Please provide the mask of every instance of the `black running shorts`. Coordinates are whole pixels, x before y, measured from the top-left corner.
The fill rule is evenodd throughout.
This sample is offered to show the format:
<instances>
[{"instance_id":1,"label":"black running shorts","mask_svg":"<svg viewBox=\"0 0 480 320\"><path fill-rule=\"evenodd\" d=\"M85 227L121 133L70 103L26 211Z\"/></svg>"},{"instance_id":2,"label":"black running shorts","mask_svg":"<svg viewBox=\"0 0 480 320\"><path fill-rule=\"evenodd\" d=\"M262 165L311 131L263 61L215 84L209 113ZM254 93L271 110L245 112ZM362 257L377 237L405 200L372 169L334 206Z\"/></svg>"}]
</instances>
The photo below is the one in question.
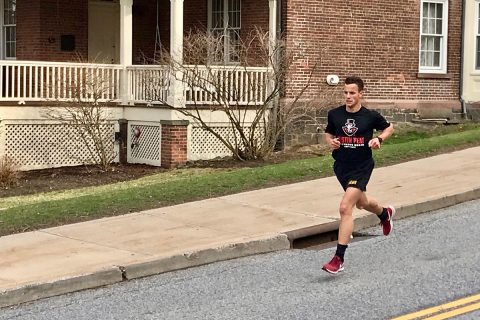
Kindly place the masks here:
<instances>
[{"instance_id":1,"label":"black running shorts","mask_svg":"<svg viewBox=\"0 0 480 320\"><path fill-rule=\"evenodd\" d=\"M354 187L359 189L362 191L366 191L366 187L370 179L374 166L374 159L370 159L365 161L356 163L347 163L343 162L335 161L334 166L334 171L338 180L342 186L345 191L349 187Z\"/></svg>"}]
</instances>

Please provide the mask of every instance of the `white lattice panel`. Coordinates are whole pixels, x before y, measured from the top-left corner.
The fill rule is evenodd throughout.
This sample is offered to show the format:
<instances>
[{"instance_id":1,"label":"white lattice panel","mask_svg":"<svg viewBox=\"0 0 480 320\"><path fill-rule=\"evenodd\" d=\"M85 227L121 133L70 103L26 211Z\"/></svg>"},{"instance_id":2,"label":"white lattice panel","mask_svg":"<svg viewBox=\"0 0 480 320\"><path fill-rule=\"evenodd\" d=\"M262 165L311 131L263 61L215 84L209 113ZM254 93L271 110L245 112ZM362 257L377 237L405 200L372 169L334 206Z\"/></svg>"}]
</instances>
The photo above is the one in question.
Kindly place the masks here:
<instances>
[{"instance_id":1,"label":"white lattice panel","mask_svg":"<svg viewBox=\"0 0 480 320\"><path fill-rule=\"evenodd\" d=\"M198 126L192 126L189 142L188 160L192 161L199 160L207 160L219 157L227 157L232 156L231 151L214 135L210 132ZM216 132L226 139L232 142L234 141L234 137L233 130L227 122L223 124L214 124L210 125ZM261 128L256 130L255 138L261 137ZM249 129L247 126L244 132L249 133Z\"/></svg>"},{"instance_id":2,"label":"white lattice panel","mask_svg":"<svg viewBox=\"0 0 480 320\"><path fill-rule=\"evenodd\" d=\"M141 163L159 166L161 165L161 127L159 122L129 122L128 137L128 150L127 154L129 163ZM136 129L139 133L138 137L135 135Z\"/></svg>"},{"instance_id":3,"label":"white lattice panel","mask_svg":"<svg viewBox=\"0 0 480 320\"><path fill-rule=\"evenodd\" d=\"M92 157L83 141L74 127L67 124L40 123L16 124L4 124L2 127L2 132L4 144L4 152L15 161L21 170L27 170L54 167L80 165L92 163ZM101 126L101 131L104 141L108 142L106 149L113 153L114 143L114 124ZM92 149L92 143L90 140L90 146Z\"/></svg>"}]
</instances>

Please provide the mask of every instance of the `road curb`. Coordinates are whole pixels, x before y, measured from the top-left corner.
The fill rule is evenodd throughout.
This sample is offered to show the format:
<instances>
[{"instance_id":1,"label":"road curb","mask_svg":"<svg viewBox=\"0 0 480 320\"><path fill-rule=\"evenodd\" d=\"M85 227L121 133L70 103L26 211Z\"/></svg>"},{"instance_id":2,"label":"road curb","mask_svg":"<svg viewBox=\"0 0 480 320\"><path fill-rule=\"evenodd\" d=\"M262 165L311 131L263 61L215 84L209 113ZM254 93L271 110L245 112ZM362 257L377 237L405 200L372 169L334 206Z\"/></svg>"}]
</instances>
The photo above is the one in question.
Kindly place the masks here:
<instances>
[{"instance_id":1,"label":"road curb","mask_svg":"<svg viewBox=\"0 0 480 320\"><path fill-rule=\"evenodd\" d=\"M123 280L122 273L118 267L112 267L110 269L83 275L57 280L52 282L44 283L32 284L21 287L3 291L0 292L0 308L6 307L40 299L87 289L95 288L120 282Z\"/></svg>"},{"instance_id":2,"label":"road curb","mask_svg":"<svg viewBox=\"0 0 480 320\"><path fill-rule=\"evenodd\" d=\"M237 243L211 249L200 250L188 253L171 256L152 261L124 266L124 275L128 280L138 278L159 274L171 271L184 269L221 261L233 259L252 255L265 253L282 250L286 250L290 248L290 243L286 235L280 234L272 237L250 241L243 243Z\"/></svg>"},{"instance_id":3,"label":"road curb","mask_svg":"<svg viewBox=\"0 0 480 320\"><path fill-rule=\"evenodd\" d=\"M396 215L394 219L401 219L436 210L448 207L465 202L475 200L480 198L480 188L476 188L467 191L455 194L446 195L438 198L426 200L426 201L396 207ZM354 231L356 231L378 225L379 221L377 217L373 214L355 219L355 226Z\"/></svg>"},{"instance_id":4,"label":"road curb","mask_svg":"<svg viewBox=\"0 0 480 320\"><path fill-rule=\"evenodd\" d=\"M0 292L0 308L11 306L23 303L82 290L95 288L113 284L128 280L207 264L227 260L258 254L282 250L286 250L290 248L290 244L287 237L282 234L278 234L267 238L254 240L243 243L235 243L211 249L206 249L183 254L166 257L160 259L147 262L123 266L112 266L110 269L83 275L58 280L46 283L33 284Z\"/></svg>"},{"instance_id":5,"label":"road curb","mask_svg":"<svg viewBox=\"0 0 480 320\"><path fill-rule=\"evenodd\" d=\"M447 195L437 198L417 203L396 207L396 214L395 219L400 219L444 208L472 200L480 199L480 187L460 193ZM316 236L333 231L338 230L339 226L339 221L333 221L329 223L316 225L294 230L288 231L284 233L288 238L292 247L294 241L305 237ZM379 221L377 216L373 214L368 214L370 215L355 218L355 224L354 231L357 231L378 225Z\"/></svg>"}]
</instances>

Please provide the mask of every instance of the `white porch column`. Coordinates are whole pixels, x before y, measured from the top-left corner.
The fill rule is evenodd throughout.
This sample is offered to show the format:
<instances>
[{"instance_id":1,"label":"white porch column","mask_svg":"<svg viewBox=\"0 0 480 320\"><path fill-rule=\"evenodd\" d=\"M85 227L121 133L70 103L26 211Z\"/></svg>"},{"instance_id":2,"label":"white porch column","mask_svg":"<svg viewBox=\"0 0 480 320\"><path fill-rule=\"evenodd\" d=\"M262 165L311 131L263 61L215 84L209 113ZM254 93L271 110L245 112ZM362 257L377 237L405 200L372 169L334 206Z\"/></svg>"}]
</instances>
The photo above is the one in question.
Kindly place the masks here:
<instances>
[{"instance_id":1,"label":"white porch column","mask_svg":"<svg viewBox=\"0 0 480 320\"><path fill-rule=\"evenodd\" d=\"M168 104L175 107L184 107L185 105L184 87L181 80L182 72L178 70L178 66L183 65L183 40L184 8L183 6L184 0L171 0L171 13L170 36L170 54L175 65L174 72L170 76L170 86L168 98Z\"/></svg>"},{"instance_id":2,"label":"white porch column","mask_svg":"<svg viewBox=\"0 0 480 320\"><path fill-rule=\"evenodd\" d=\"M277 0L269 0L269 61L268 65L269 71L268 75L269 79L268 84L268 91L267 96L273 92L276 85L275 80L275 75L273 71L270 70L276 70L277 59L279 59L278 52L275 52L277 44L277 20L278 6ZM278 97L276 97L275 101L271 101L271 105L278 105ZM272 111L276 112L275 107ZM273 117L276 118L276 116Z\"/></svg>"},{"instance_id":3,"label":"white porch column","mask_svg":"<svg viewBox=\"0 0 480 320\"><path fill-rule=\"evenodd\" d=\"M278 10L277 5L278 5L277 0L269 0L269 54L271 58L275 48L277 39L277 14Z\"/></svg>"},{"instance_id":4,"label":"white porch column","mask_svg":"<svg viewBox=\"0 0 480 320\"><path fill-rule=\"evenodd\" d=\"M128 75L126 67L132 65L133 31L133 17L132 12L133 0L120 0L120 63L124 69L122 73L121 80L121 88L120 86L121 100L122 104L128 104L131 100L129 86L129 82Z\"/></svg>"}]
</instances>

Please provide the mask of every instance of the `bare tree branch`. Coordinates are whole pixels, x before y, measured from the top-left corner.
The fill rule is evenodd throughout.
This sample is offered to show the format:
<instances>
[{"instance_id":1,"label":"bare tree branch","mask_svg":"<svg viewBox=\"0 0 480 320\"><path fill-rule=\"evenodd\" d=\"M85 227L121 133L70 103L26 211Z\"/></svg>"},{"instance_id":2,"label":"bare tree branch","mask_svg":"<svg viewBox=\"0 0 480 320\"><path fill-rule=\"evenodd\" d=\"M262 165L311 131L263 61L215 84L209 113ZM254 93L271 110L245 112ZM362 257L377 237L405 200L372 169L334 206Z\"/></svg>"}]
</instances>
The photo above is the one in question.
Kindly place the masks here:
<instances>
[{"instance_id":1,"label":"bare tree branch","mask_svg":"<svg viewBox=\"0 0 480 320\"><path fill-rule=\"evenodd\" d=\"M95 68L90 68L85 71L82 77L78 77L68 84L64 84L69 92L72 92L73 101L62 101L57 98L56 106L47 108L43 115L45 118L59 122L66 125L66 131L70 142L80 141L80 144L88 151L88 159L76 159L81 161L88 162L84 164L95 164L107 171L116 156L114 149L113 137L109 136L106 127L113 125L108 110L108 104L112 101L107 101L102 99L111 89L111 85L107 76Z\"/></svg>"},{"instance_id":2,"label":"bare tree branch","mask_svg":"<svg viewBox=\"0 0 480 320\"><path fill-rule=\"evenodd\" d=\"M319 49L317 60L309 67L306 83L294 94L293 99L280 101L285 90L285 84L291 76L296 61L301 58L295 48L288 48L284 39L279 39L271 51L268 33L257 28L225 49L225 35L216 36L203 30L196 30L185 35L183 63L178 62L166 52L162 54L163 59L155 61L156 64L168 66L171 74L184 85L187 99L191 103L185 108L179 108L169 104L154 86L155 81L146 81L152 84L147 90L150 101L164 104L186 116L213 135L239 160L260 159L266 157L272 153L277 142L287 127L312 110L315 104L299 103L312 83L312 77L321 61ZM227 118L232 134L231 138L221 135L207 120L206 112L220 112ZM265 73L256 67L269 67ZM227 56L231 61L223 59ZM231 52L224 52L230 48Z\"/></svg>"}]
</instances>

